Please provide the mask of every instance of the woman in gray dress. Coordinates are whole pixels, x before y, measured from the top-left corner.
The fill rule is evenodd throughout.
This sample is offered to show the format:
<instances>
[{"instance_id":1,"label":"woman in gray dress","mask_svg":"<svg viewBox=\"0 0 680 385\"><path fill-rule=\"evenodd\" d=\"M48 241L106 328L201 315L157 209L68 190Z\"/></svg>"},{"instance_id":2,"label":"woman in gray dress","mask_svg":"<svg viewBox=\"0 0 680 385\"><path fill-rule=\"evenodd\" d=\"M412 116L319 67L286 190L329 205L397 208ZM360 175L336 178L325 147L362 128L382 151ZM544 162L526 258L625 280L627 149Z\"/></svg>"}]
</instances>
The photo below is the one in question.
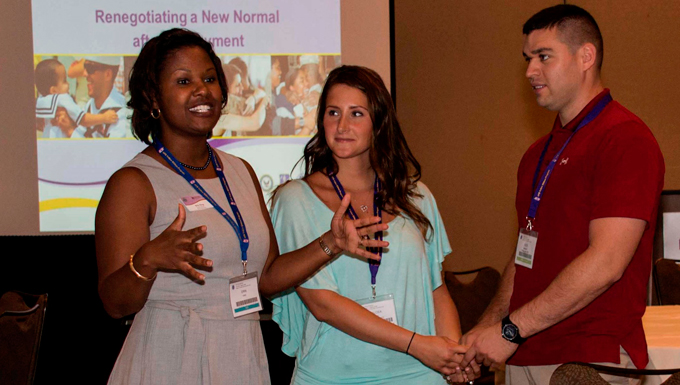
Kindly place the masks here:
<instances>
[{"instance_id":1,"label":"woman in gray dress","mask_svg":"<svg viewBox=\"0 0 680 385\"><path fill-rule=\"evenodd\" d=\"M97 210L95 231L99 277L99 292L105 308L113 318L138 313L108 382L118 384L270 384L267 363L257 313L259 302L257 274L261 293L268 296L298 284L342 249L374 259L363 247L386 246L384 242L364 240L364 236L386 228L377 217L353 222L342 218L349 199L333 218L329 231L303 248L280 256L257 177L245 161L211 148L207 141L227 99L227 86L220 62L209 43L193 32L173 28L146 43L133 68L130 79L132 122L135 136L149 146L110 178Z\"/></svg>"}]
</instances>

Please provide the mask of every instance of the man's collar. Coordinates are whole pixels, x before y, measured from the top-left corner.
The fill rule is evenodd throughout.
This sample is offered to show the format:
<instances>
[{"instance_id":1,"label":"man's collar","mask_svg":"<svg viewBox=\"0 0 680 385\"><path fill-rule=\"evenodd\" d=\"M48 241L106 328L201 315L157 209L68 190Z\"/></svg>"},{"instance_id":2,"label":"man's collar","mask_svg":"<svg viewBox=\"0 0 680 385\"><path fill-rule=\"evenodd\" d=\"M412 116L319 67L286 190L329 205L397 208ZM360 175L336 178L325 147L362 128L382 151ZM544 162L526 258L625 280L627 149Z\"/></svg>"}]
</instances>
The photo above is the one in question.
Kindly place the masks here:
<instances>
[{"instance_id":1,"label":"man's collar","mask_svg":"<svg viewBox=\"0 0 680 385\"><path fill-rule=\"evenodd\" d=\"M603 98L610 93L610 89L606 88L597 95L580 111L578 115L567 124L563 128L559 115L557 115L554 123L553 130L559 129L571 131L574 131L578 125L592 110L597 104Z\"/></svg>"},{"instance_id":2,"label":"man's collar","mask_svg":"<svg viewBox=\"0 0 680 385\"><path fill-rule=\"evenodd\" d=\"M114 88L113 88L105 100L102 104L98 109L99 110L107 109L112 108L121 108L125 107L125 99L123 95Z\"/></svg>"}]
</instances>

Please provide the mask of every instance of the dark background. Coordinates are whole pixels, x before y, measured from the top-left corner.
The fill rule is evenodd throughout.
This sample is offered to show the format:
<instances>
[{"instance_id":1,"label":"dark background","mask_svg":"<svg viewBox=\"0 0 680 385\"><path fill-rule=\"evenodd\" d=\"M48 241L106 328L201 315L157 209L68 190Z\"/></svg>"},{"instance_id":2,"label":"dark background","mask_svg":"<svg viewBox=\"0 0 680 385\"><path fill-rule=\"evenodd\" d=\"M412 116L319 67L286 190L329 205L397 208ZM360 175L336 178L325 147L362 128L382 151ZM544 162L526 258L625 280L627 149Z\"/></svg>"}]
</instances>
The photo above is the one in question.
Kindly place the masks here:
<instances>
[{"instance_id":1,"label":"dark background","mask_svg":"<svg viewBox=\"0 0 680 385\"><path fill-rule=\"evenodd\" d=\"M124 321L111 318L105 311L97 292L97 269L95 251L94 235L61 235L57 236L10 236L0 237L0 241L6 253L0 266L0 294L10 290L17 290L33 294L48 293L46 316L36 370L35 385L49 384L62 379L75 383L106 384L109 375L129 329ZM280 352L282 334L274 321L261 321L273 385L290 383L294 360Z\"/></svg>"}]
</instances>

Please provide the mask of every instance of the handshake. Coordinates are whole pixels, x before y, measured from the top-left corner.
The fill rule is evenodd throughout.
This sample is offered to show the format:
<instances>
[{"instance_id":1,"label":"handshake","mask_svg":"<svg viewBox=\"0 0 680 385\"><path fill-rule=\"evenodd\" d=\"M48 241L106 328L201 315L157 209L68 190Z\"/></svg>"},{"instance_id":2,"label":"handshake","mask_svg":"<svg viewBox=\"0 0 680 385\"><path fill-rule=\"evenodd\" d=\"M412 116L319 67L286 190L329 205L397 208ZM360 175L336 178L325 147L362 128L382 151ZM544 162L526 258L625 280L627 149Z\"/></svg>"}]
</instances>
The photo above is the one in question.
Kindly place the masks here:
<instances>
[{"instance_id":1,"label":"handshake","mask_svg":"<svg viewBox=\"0 0 680 385\"><path fill-rule=\"evenodd\" d=\"M461 383L472 384L480 375L480 365L497 368L507 360L515 351L519 345L504 339L501 334L501 322L491 324L479 324L469 331L457 342L449 338L440 336L429 336L415 335L408 353L418 359L426 365L442 374L448 384Z\"/></svg>"}]
</instances>

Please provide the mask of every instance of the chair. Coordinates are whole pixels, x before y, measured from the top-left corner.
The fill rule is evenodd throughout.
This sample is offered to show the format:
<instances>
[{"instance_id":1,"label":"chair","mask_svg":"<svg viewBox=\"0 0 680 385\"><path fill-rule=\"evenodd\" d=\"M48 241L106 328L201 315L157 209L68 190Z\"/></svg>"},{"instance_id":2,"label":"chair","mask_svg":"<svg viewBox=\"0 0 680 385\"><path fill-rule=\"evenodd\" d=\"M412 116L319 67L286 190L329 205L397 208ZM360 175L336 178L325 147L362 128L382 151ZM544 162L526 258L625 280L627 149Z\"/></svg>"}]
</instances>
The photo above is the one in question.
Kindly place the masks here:
<instances>
[{"instance_id":1,"label":"chair","mask_svg":"<svg viewBox=\"0 0 680 385\"><path fill-rule=\"evenodd\" d=\"M656 375L673 374L669 378L660 385L680 385L680 368L674 369L636 369L620 368L594 364L575 362L571 362L560 365L551 376L550 385L606 385L609 383L601 377L599 373L605 373L611 375L626 377L645 375Z\"/></svg>"},{"instance_id":2,"label":"chair","mask_svg":"<svg viewBox=\"0 0 680 385\"><path fill-rule=\"evenodd\" d=\"M466 333L476 325L481 316L488 306L496 293L500 280L500 273L491 267L483 267L474 270L459 272L445 272L445 282L450 295L454 302L458 311L460 320L462 333ZM475 381L475 384L494 384L494 373L491 373L487 367L482 367L481 377ZM464 276L477 273L472 281L465 283L458 279L459 276Z\"/></svg>"},{"instance_id":3,"label":"chair","mask_svg":"<svg viewBox=\"0 0 680 385\"><path fill-rule=\"evenodd\" d=\"M463 334L473 328L477 323L479 319L490 303L498 288L500 280L500 273L491 267L483 267L474 270L459 272L445 272L445 282L448 290L457 308L461 323L461 327ZM457 277L473 274L477 274L471 282L465 283L461 282Z\"/></svg>"},{"instance_id":4,"label":"chair","mask_svg":"<svg viewBox=\"0 0 680 385\"><path fill-rule=\"evenodd\" d=\"M0 372L0 384L32 384L34 379L47 302L47 294L34 295L11 291L0 296L0 364L2 368Z\"/></svg>"},{"instance_id":5,"label":"chair","mask_svg":"<svg viewBox=\"0 0 680 385\"><path fill-rule=\"evenodd\" d=\"M658 259L654 265L654 283L659 305L680 305L680 266L674 260L664 259Z\"/></svg>"}]
</instances>

